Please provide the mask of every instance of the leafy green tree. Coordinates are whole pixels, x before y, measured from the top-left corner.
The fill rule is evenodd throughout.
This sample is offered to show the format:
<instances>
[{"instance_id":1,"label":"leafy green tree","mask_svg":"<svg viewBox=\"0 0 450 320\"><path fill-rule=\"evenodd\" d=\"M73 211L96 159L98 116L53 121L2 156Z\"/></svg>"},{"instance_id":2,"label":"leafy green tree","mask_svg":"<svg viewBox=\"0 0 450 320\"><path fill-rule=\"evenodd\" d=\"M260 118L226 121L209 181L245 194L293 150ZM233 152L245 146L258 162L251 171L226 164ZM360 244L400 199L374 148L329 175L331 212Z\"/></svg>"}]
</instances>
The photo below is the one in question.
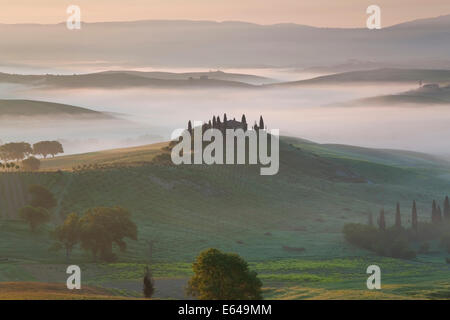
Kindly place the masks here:
<instances>
[{"instance_id":1,"label":"leafy green tree","mask_svg":"<svg viewBox=\"0 0 450 320\"><path fill-rule=\"evenodd\" d=\"M49 221L50 219L50 215L48 211L44 208L40 207L26 206L19 210L19 216L28 223L32 232L35 232L38 227L43 224Z\"/></svg>"},{"instance_id":2,"label":"leafy green tree","mask_svg":"<svg viewBox=\"0 0 450 320\"><path fill-rule=\"evenodd\" d=\"M188 284L187 293L201 300L255 300L262 299L261 289L262 283L258 278L256 272L250 271L247 263L238 254L224 253L216 249L211 248L200 253L193 265L194 276L190 280Z\"/></svg>"},{"instance_id":3,"label":"leafy green tree","mask_svg":"<svg viewBox=\"0 0 450 320\"><path fill-rule=\"evenodd\" d=\"M30 156L30 157L22 161L22 168L27 171L35 171L39 170L40 166L40 160L32 156Z\"/></svg>"},{"instance_id":4,"label":"leafy green tree","mask_svg":"<svg viewBox=\"0 0 450 320\"><path fill-rule=\"evenodd\" d=\"M113 253L113 244L117 245L121 251L126 251L126 246L125 237L137 241L137 226L130 220L131 215L128 211L120 207L96 207L87 210L80 220L81 236L81 244L83 249L90 251L95 259L99 258L106 261L113 261L116 257Z\"/></svg>"},{"instance_id":5,"label":"leafy green tree","mask_svg":"<svg viewBox=\"0 0 450 320\"><path fill-rule=\"evenodd\" d=\"M412 214L412 228L417 234L418 230L418 220L417 209L415 200L413 201Z\"/></svg>"},{"instance_id":6,"label":"leafy green tree","mask_svg":"<svg viewBox=\"0 0 450 320\"><path fill-rule=\"evenodd\" d=\"M0 146L0 158L5 161L16 160L21 160L31 154L33 150L32 149L29 143L23 142L19 142L15 143L10 143Z\"/></svg>"},{"instance_id":7,"label":"leafy green tree","mask_svg":"<svg viewBox=\"0 0 450 320\"><path fill-rule=\"evenodd\" d=\"M41 155L45 158L49 155L55 156L56 155L60 153L64 153L63 147L61 143L57 141L41 141L34 144L33 145L33 154L40 155Z\"/></svg>"},{"instance_id":8,"label":"leafy green tree","mask_svg":"<svg viewBox=\"0 0 450 320\"><path fill-rule=\"evenodd\" d=\"M31 185L28 190L32 197L30 204L31 206L36 207L41 207L46 209L49 210L55 207L57 203L55 198L51 192L48 189L43 186L37 185Z\"/></svg>"},{"instance_id":9,"label":"leafy green tree","mask_svg":"<svg viewBox=\"0 0 450 320\"><path fill-rule=\"evenodd\" d=\"M143 282L143 293L145 298L151 298L153 295L155 290L154 285L154 281L150 270L148 266L146 266Z\"/></svg>"},{"instance_id":10,"label":"leafy green tree","mask_svg":"<svg viewBox=\"0 0 450 320\"><path fill-rule=\"evenodd\" d=\"M66 257L68 261L70 259L70 255L72 251L76 245L80 240L80 219L76 213L70 213L66 218L62 225L58 226L54 231L54 236L60 246L64 247L66 253Z\"/></svg>"}]
</instances>

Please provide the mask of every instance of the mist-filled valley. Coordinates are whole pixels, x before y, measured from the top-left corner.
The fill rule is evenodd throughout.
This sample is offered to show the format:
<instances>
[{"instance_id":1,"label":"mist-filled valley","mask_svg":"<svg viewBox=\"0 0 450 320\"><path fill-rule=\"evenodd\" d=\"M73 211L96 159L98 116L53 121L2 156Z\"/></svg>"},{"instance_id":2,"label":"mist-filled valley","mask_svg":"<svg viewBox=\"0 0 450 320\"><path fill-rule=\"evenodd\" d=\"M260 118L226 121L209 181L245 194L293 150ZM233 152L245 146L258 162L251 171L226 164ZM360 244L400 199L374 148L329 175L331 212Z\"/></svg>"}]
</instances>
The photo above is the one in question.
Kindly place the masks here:
<instances>
[{"instance_id":1,"label":"mist-filled valley","mask_svg":"<svg viewBox=\"0 0 450 320\"><path fill-rule=\"evenodd\" d=\"M7 84L0 85L0 93L3 99L21 99L54 102L89 109L103 113L111 118L99 119L69 117L53 114L48 114L33 118L2 115L0 119L0 136L2 141L36 141L48 139L59 139L64 142L66 153L76 153L120 147L132 146L168 140L175 129L185 127L188 120L207 120L213 116L226 114L239 120L244 112L251 123L263 115L270 129L280 129L280 135L299 137L321 143L347 144L367 147L404 149L443 155L450 154L446 137L450 136L450 105L402 104L402 106L359 103L348 106L346 102L370 97L394 94L419 88L417 83L383 83L358 84L352 83L328 85L274 87L228 88L210 88L206 87L184 88L79 88L59 89ZM287 72L283 69L276 73L270 69L266 75L263 68L254 73L269 78L276 74L280 77ZM291 72L281 80L289 81L302 79L302 73Z\"/></svg>"}]
</instances>

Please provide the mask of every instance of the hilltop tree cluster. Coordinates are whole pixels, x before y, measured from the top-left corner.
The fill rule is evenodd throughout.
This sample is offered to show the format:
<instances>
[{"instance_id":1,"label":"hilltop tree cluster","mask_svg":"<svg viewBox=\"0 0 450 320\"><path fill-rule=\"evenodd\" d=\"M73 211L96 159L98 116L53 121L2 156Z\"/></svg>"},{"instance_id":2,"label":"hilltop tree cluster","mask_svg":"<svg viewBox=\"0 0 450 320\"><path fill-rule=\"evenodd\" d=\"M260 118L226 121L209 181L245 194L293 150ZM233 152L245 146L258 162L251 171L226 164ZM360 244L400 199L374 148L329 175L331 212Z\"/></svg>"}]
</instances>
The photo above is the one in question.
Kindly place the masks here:
<instances>
[{"instance_id":1,"label":"hilltop tree cluster","mask_svg":"<svg viewBox=\"0 0 450 320\"><path fill-rule=\"evenodd\" d=\"M226 112L223 116L222 121L220 116L215 116L210 120L202 125L202 130L203 132L209 129L218 129L224 132L228 129L241 129L247 131L249 127L245 114L243 114L240 121L238 121L234 118L230 120L227 117ZM251 127L253 130L266 129L262 115L261 117L260 115L259 124L255 121L254 125ZM187 129L191 134L193 130L193 125L190 119L188 122Z\"/></svg>"},{"instance_id":2,"label":"hilltop tree cluster","mask_svg":"<svg viewBox=\"0 0 450 320\"><path fill-rule=\"evenodd\" d=\"M439 240L439 244L450 254L450 202L447 195L444 200L443 211L434 199L432 203L430 221L419 222L416 202L413 201L411 212L409 228L404 227L402 221L402 217L399 203L397 203L395 213L395 222L393 226L388 227L386 221L386 215L384 209L381 209L377 220L378 228L374 227L372 214L369 214L369 221L368 225L352 223L345 225L343 231L346 240L355 245L375 252L380 255L408 259L416 257L416 252L409 247L413 244L418 246L419 253L427 253L429 246L428 241Z\"/></svg>"},{"instance_id":3,"label":"hilltop tree cluster","mask_svg":"<svg viewBox=\"0 0 450 320\"><path fill-rule=\"evenodd\" d=\"M45 158L50 155L54 156L61 153L64 153L63 147L61 143L57 141L41 141L31 145L26 142L13 142L1 145L0 148L0 161L1 159L0 167L4 170L8 171L21 169L17 162L22 161L22 169L29 171L34 171L40 169L40 160L34 156L41 156Z\"/></svg>"}]
</instances>

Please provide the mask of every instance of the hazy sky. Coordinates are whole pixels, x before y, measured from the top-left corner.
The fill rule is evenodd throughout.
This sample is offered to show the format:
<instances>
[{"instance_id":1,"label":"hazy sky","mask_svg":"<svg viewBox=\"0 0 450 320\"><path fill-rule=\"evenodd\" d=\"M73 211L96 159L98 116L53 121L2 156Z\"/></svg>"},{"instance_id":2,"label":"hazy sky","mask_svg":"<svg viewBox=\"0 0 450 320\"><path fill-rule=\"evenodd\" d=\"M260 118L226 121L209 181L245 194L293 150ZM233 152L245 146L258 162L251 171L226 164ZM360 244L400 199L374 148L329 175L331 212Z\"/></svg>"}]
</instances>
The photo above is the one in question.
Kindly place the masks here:
<instances>
[{"instance_id":1,"label":"hazy sky","mask_svg":"<svg viewBox=\"0 0 450 320\"><path fill-rule=\"evenodd\" d=\"M124 21L148 19L178 19L201 20L236 20L267 24L287 22L325 27L364 27L367 16L365 12L367 7L372 4L380 5L382 12L382 26L386 26L416 19L450 14L450 0L298 0L0 0L0 23L55 23L65 21L67 16L66 9L71 4L80 6L82 13L82 20L87 22L104 21Z\"/></svg>"}]
</instances>

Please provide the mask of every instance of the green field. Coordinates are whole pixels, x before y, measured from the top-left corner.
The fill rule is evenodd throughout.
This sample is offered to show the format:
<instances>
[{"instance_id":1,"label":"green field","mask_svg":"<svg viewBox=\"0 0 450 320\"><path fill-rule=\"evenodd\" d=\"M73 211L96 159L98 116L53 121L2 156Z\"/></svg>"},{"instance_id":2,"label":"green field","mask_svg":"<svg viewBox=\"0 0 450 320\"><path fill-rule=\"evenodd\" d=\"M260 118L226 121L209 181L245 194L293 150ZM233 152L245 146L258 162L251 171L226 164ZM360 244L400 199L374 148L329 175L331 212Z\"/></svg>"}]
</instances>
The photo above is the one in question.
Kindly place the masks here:
<instances>
[{"instance_id":1,"label":"green field","mask_svg":"<svg viewBox=\"0 0 450 320\"><path fill-rule=\"evenodd\" d=\"M44 160L42 173L1 173L0 182L0 281L33 281L65 284L67 262L63 253L49 250L52 245L48 232L70 212L82 213L89 207L119 205L128 209L139 230L138 241L129 241L127 253L120 253L117 263L97 264L83 251L76 249L69 264L81 265L84 284L105 289L115 296L141 297L141 279L144 266L150 258L148 241L153 241L152 267L156 280L157 298L184 298L184 285L191 274L191 262L201 250L212 247L240 254L261 277L265 297L285 299L368 298L450 298L450 265L445 262L446 255L436 242L431 243L430 254L420 254L412 261L379 257L345 243L341 232L344 224L352 222L366 223L369 211L376 215L383 206L387 213L387 225L393 225L395 204L400 201L404 224L408 227L412 201L417 200L420 221L429 221L432 199L441 201L450 191L450 164L420 153L389 150L378 150L336 145L321 145L294 138L282 138L280 145L280 172L274 176L260 176L258 166L238 165L205 166L199 165L171 166L152 164L151 160L163 145L118 150ZM26 224L17 219L17 210L26 200L26 187L31 184L41 184L51 188L58 200L53 221L35 234L30 233ZM366 289L366 267L377 263L382 269L382 291L373 292ZM84 165L86 169L73 171L71 168Z\"/></svg>"}]
</instances>

